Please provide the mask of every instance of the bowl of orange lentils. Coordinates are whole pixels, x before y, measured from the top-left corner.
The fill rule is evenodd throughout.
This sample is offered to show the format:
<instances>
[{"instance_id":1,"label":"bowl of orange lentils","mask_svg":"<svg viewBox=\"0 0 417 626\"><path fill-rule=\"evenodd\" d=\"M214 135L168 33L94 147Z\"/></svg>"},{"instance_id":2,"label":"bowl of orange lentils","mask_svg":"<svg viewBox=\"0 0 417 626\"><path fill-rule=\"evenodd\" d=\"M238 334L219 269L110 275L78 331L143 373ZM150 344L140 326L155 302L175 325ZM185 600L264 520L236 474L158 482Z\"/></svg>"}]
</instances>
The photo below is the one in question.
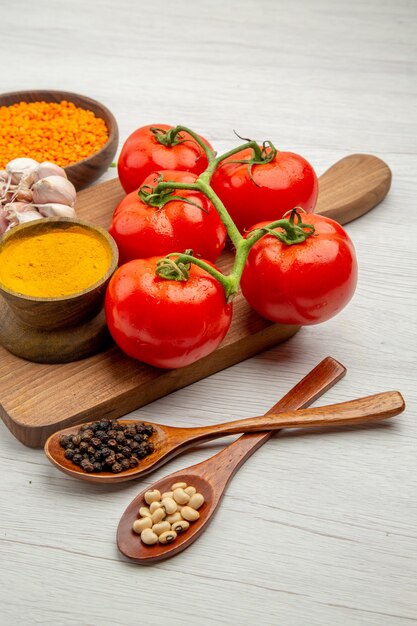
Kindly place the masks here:
<instances>
[{"instance_id":1,"label":"bowl of orange lentils","mask_svg":"<svg viewBox=\"0 0 417 626\"><path fill-rule=\"evenodd\" d=\"M33 90L12 92L0 95L0 170L3 170L8 162L15 158L24 157L32 158L39 162L53 162L64 168L69 179L77 189L81 189L101 176L110 166L114 158L118 144L118 128L116 120L108 108L97 101L85 96L71 92L46 90Z\"/></svg>"}]
</instances>

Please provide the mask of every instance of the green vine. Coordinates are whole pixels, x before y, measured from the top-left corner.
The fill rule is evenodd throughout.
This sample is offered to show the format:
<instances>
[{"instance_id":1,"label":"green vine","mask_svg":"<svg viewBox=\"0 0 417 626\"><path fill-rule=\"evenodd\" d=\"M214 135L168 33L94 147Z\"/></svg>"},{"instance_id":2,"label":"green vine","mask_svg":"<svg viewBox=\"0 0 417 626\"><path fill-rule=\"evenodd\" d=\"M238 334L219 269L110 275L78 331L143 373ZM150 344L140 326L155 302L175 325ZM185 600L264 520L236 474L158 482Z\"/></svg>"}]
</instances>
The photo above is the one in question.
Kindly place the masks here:
<instances>
[{"instance_id":1,"label":"green vine","mask_svg":"<svg viewBox=\"0 0 417 626\"><path fill-rule=\"evenodd\" d=\"M222 284L227 301L231 301L238 291L241 278L251 247L265 235L272 235L286 245L293 245L302 243L310 236L314 234L314 226L303 222L302 215L304 211L299 207L295 207L281 219L273 222L264 227L250 232L246 239L242 236L224 205L210 185L213 174L227 159L246 149L252 149L252 156L248 159L228 160L228 163L247 163L250 178L256 184L252 176L252 166L272 162L278 151L270 141L265 141L260 147L256 141L248 140L243 144L219 156L192 130L180 125L168 130L159 129L155 127L151 129L157 141L166 146L174 146L189 141L195 142L208 159L208 166L194 183L186 183L163 181L161 176L155 187L148 185L141 188L138 193L142 201L152 207L160 209L170 201L181 200L204 209L190 198L172 193L178 190L190 190L203 193L213 204L235 248L235 260L231 271L227 276L213 266L194 256L191 250L169 254L158 262L156 272L159 277L169 280L186 281L189 277L190 264L194 264L207 272ZM188 134L192 139L184 138L184 133Z\"/></svg>"}]
</instances>

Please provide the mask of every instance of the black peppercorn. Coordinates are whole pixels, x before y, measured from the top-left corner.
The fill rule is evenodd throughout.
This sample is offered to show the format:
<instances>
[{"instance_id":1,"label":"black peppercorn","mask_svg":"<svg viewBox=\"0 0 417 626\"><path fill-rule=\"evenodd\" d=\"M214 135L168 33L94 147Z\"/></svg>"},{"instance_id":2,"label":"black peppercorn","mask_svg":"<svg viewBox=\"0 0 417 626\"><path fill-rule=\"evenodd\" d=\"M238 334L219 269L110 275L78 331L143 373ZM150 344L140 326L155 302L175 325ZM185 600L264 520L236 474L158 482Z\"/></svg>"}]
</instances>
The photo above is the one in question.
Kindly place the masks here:
<instances>
[{"instance_id":1,"label":"black peppercorn","mask_svg":"<svg viewBox=\"0 0 417 626\"><path fill-rule=\"evenodd\" d=\"M95 473L96 472L100 472L104 469L103 468L102 464L98 462L94 462L93 465Z\"/></svg>"},{"instance_id":2,"label":"black peppercorn","mask_svg":"<svg viewBox=\"0 0 417 626\"><path fill-rule=\"evenodd\" d=\"M120 453L116 453L115 457L117 462L120 462L125 458L123 454L119 452Z\"/></svg>"},{"instance_id":3,"label":"black peppercorn","mask_svg":"<svg viewBox=\"0 0 417 626\"><path fill-rule=\"evenodd\" d=\"M111 469L113 473L119 473L124 470L121 464L116 462L116 463L113 464Z\"/></svg>"},{"instance_id":4,"label":"black peppercorn","mask_svg":"<svg viewBox=\"0 0 417 626\"><path fill-rule=\"evenodd\" d=\"M113 429L111 429L107 431L107 435L108 435L110 439L115 439L115 438L117 435L117 431Z\"/></svg>"},{"instance_id":5,"label":"black peppercorn","mask_svg":"<svg viewBox=\"0 0 417 626\"><path fill-rule=\"evenodd\" d=\"M65 458L69 460L73 459L74 454L74 450L72 449L66 449L64 453Z\"/></svg>"},{"instance_id":6,"label":"black peppercorn","mask_svg":"<svg viewBox=\"0 0 417 626\"><path fill-rule=\"evenodd\" d=\"M59 438L59 442L62 447L66 447L67 444L71 442L70 436L66 435L61 435Z\"/></svg>"},{"instance_id":7,"label":"black peppercorn","mask_svg":"<svg viewBox=\"0 0 417 626\"><path fill-rule=\"evenodd\" d=\"M80 465L83 459L81 454L74 454L72 458L72 462L77 465Z\"/></svg>"},{"instance_id":8,"label":"black peppercorn","mask_svg":"<svg viewBox=\"0 0 417 626\"><path fill-rule=\"evenodd\" d=\"M100 439L96 437L93 437L91 440L91 446L94 446L92 447L97 448L102 445L102 443Z\"/></svg>"},{"instance_id":9,"label":"black peppercorn","mask_svg":"<svg viewBox=\"0 0 417 626\"><path fill-rule=\"evenodd\" d=\"M121 448L121 453L127 458L129 458L131 456L132 452L130 447L129 446L125 446Z\"/></svg>"},{"instance_id":10,"label":"black peppercorn","mask_svg":"<svg viewBox=\"0 0 417 626\"><path fill-rule=\"evenodd\" d=\"M130 463L129 459L126 459L126 458L122 460L121 459L120 463L122 470L126 470L130 468Z\"/></svg>"},{"instance_id":11,"label":"black peppercorn","mask_svg":"<svg viewBox=\"0 0 417 626\"><path fill-rule=\"evenodd\" d=\"M89 447L89 443L86 441L81 441L79 445L79 447L80 451L85 452L88 448Z\"/></svg>"},{"instance_id":12,"label":"black peppercorn","mask_svg":"<svg viewBox=\"0 0 417 626\"><path fill-rule=\"evenodd\" d=\"M107 419L103 419L98 422L100 430L107 430L110 424L110 421Z\"/></svg>"},{"instance_id":13,"label":"black peppercorn","mask_svg":"<svg viewBox=\"0 0 417 626\"><path fill-rule=\"evenodd\" d=\"M105 458L105 461L106 465L113 465L116 461L115 455L116 454L112 453L110 455Z\"/></svg>"},{"instance_id":14,"label":"black peppercorn","mask_svg":"<svg viewBox=\"0 0 417 626\"><path fill-rule=\"evenodd\" d=\"M133 455L129 460L130 469L131 468L133 468L137 466L138 465L138 461Z\"/></svg>"},{"instance_id":15,"label":"black peppercorn","mask_svg":"<svg viewBox=\"0 0 417 626\"><path fill-rule=\"evenodd\" d=\"M94 467L92 463L87 459L83 459L81 463L81 468L88 472L92 472L94 471Z\"/></svg>"},{"instance_id":16,"label":"black peppercorn","mask_svg":"<svg viewBox=\"0 0 417 626\"><path fill-rule=\"evenodd\" d=\"M115 448L117 447L117 443L115 439L109 439L107 443L107 446L110 448Z\"/></svg>"},{"instance_id":17,"label":"black peppercorn","mask_svg":"<svg viewBox=\"0 0 417 626\"><path fill-rule=\"evenodd\" d=\"M79 445L81 441L81 436L79 435L73 435L71 439L71 440L74 445L75 446L79 446Z\"/></svg>"},{"instance_id":18,"label":"black peppercorn","mask_svg":"<svg viewBox=\"0 0 417 626\"><path fill-rule=\"evenodd\" d=\"M82 441L90 441L94 435L93 431L91 429L87 429L89 430L86 430L82 433L81 438Z\"/></svg>"},{"instance_id":19,"label":"black peppercorn","mask_svg":"<svg viewBox=\"0 0 417 626\"><path fill-rule=\"evenodd\" d=\"M123 432L122 431L118 431L115 438L118 444L124 444L126 441L126 439Z\"/></svg>"}]
</instances>

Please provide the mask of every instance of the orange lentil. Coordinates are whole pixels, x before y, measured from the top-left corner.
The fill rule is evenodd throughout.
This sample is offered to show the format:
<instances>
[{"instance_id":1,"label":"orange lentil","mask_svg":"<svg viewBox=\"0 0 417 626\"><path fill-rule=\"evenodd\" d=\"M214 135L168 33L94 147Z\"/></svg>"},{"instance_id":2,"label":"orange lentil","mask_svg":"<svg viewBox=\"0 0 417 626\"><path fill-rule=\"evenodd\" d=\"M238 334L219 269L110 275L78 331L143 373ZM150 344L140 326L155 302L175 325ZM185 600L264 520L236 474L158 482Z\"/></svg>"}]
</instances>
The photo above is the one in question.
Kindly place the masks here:
<instances>
[{"instance_id":1,"label":"orange lentil","mask_svg":"<svg viewBox=\"0 0 417 626\"><path fill-rule=\"evenodd\" d=\"M22 157L32 158L40 162L45 161L52 161L63 167L75 163L92 155L105 145L108 139L108 129L103 119L96 117L92 111L78 107L71 102L64 100L58 103L42 102L20 102L10 106L0 106L0 169L4 169L8 162L15 158Z\"/></svg>"}]
</instances>

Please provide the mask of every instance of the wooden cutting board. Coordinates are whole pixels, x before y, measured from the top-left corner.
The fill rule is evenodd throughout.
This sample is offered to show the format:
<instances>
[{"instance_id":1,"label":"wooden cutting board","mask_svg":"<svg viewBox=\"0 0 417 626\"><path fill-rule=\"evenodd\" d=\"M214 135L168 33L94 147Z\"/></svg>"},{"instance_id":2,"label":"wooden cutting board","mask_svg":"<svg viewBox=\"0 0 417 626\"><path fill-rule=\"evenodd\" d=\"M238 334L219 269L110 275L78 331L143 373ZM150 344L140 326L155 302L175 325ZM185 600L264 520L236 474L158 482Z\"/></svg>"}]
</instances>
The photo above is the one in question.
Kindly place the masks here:
<instances>
[{"instance_id":1,"label":"wooden cutting board","mask_svg":"<svg viewBox=\"0 0 417 626\"><path fill-rule=\"evenodd\" d=\"M126 356L115 346L90 358L66 364L52 365L33 363L20 359L0 347L0 415L11 432L24 444L31 447L41 447L50 433L67 426L103 416L116 418L167 394L250 357L287 339L298 331L299 327L273 324L263 319L250 309L242 296L238 295L235 301L233 322L226 338L215 352L188 367L177 370L160 370L138 362ZM384 198L390 187L391 173L387 165L376 157L369 155L351 155L332 166L319 180L319 198L316 211L344 223L351 221L374 207ZM92 187L78 194L76 210L79 218L107 228L113 212L123 195L118 178ZM231 254L226 252L218 263L223 270L231 266Z\"/></svg>"}]
</instances>

